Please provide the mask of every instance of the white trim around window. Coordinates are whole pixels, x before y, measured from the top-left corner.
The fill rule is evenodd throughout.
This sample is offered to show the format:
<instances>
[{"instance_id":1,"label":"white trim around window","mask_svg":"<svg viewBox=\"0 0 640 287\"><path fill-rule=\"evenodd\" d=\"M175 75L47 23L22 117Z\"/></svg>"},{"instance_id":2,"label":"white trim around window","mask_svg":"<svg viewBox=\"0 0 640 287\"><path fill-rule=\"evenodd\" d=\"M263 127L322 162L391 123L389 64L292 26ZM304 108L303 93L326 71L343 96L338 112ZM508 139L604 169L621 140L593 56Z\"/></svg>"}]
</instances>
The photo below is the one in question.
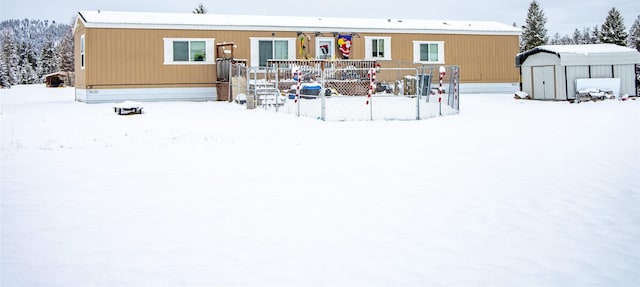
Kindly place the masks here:
<instances>
[{"instance_id":1,"label":"white trim around window","mask_svg":"<svg viewBox=\"0 0 640 287\"><path fill-rule=\"evenodd\" d=\"M391 55L391 37L367 36L365 36L365 60L392 60Z\"/></svg>"},{"instance_id":2,"label":"white trim around window","mask_svg":"<svg viewBox=\"0 0 640 287\"><path fill-rule=\"evenodd\" d=\"M164 65L192 65L211 64L215 64L215 57L214 46L215 39L211 38L163 38L164 50ZM186 55L176 55L177 51L174 54L174 46L183 44L186 49L185 51Z\"/></svg>"},{"instance_id":3,"label":"white trim around window","mask_svg":"<svg viewBox=\"0 0 640 287\"><path fill-rule=\"evenodd\" d=\"M413 62L423 64L445 64L444 45L444 41L413 41ZM425 54L421 53L422 49L425 49Z\"/></svg>"},{"instance_id":4,"label":"white trim around window","mask_svg":"<svg viewBox=\"0 0 640 287\"><path fill-rule=\"evenodd\" d=\"M296 60L296 38L286 38L264 37L250 37L250 67L260 67L260 41L286 41L287 43L287 60Z\"/></svg>"}]
</instances>

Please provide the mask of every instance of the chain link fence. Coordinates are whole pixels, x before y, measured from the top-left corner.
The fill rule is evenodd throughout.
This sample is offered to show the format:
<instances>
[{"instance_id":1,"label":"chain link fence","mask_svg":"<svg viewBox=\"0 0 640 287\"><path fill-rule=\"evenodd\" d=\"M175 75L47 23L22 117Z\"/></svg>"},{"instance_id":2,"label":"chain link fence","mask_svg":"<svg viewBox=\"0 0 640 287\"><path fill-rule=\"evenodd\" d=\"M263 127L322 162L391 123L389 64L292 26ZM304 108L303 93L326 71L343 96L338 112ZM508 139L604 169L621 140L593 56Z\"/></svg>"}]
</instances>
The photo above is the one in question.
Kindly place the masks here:
<instances>
[{"instance_id":1,"label":"chain link fence","mask_svg":"<svg viewBox=\"0 0 640 287\"><path fill-rule=\"evenodd\" d=\"M245 105L250 109L257 108L328 121L412 120L418 120L459 113L459 66L436 66L416 65L412 67L382 68L373 61L334 61L316 60L304 61L295 61L269 61L269 68L254 68L239 64L232 64L230 70L230 100Z\"/></svg>"}]
</instances>

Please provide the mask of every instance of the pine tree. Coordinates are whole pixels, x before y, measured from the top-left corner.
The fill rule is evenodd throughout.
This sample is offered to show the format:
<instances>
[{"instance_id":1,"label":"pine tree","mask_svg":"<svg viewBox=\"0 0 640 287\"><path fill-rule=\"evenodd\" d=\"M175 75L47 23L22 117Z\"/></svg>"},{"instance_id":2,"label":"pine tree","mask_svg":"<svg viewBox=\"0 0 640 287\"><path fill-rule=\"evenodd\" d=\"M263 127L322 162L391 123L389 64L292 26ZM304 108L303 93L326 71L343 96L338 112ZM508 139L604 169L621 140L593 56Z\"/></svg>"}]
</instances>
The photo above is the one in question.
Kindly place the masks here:
<instances>
[{"instance_id":1,"label":"pine tree","mask_svg":"<svg viewBox=\"0 0 640 287\"><path fill-rule=\"evenodd\" d=\"M591 28L589 27L584 27L582 31L582 38L583 44L592 44L591 41L591 35L592 37Z\"/></svg>"},{"instance_id":2,"label":"pine tree","mask_svg":"<svg viewBox=\"0 0 640 287\"><path fill-rule=\"evenodd\" d=\"M577 45L586 44L586 42L584 38L583 37L583 33L581 32L576 28L574 31L572 38L572 42Z\"/></svg>"},{"instance_id":3,"label":"pine tree","mask_svg":"<svg viewBox=\"0 0 640 287\"><path fill-rule=\"evenodd\" d=\"M0 39L1 48L0 55L0 64L5 64L6 68L6 72L5 70L2 71L7 73L7 77L9 74L9 68L8 63L9 61L8 56L12 53L10 50L10 44L12 40L9 34L9 30L3 28L2 32L2 36Z\"/></svg>"},{"instance_id":4,"label":"pine tree","mask_svg":"<svg viewBox=\"0 0 640 287\"><path fill-rule=\"evenodd\" d=\"M601 30L599 34L598 34L600 42L605 43L610 43L618 45L625 46L627 39L628 35L625 30L626 29L624 25L623 18L618 10L614 6L609 12L604 24L601 26Z\"/></svg>"},{"instance_id":5,"label":"pine tree","mask_svg":"<svg viewBox=\"0 0 640 287\"><path fill-rule=\"evenodd\" d=\"M17 44L13 41L13 37L9 30L4 30L2 37L2 54L3 62L6 66L8 78L11 85L15 85L19 83L18 71L19 63L19 58L17 52Z\"/></svg>"},{"instance_id":6,"label":"pine tree","mask_svg":"<svg viewBox=\"0 0 640 287\"><path fill-rule=\"evenodd\" d=\"M74 46L73 31L68 28L56 49L56 54L59 60L58 65L58 70L68 72L73 72L75 68L74 63Z\"/></svg>"},{"instance_id":7,"label":"pine tree","mask_svg":"<svg viewBox=\"0 0 640 287\"><path fill-rule=\"evenodd\" d=\"M39 64L38 79L42 79L44 75L46 75L55 72L58 66L54 52L53 40L51 36L47 36L45 39L45 43L40 54Z\"/></svg>"},{"instance_id":8,"label":"pine tree","mask_svg":"<svg viewBox=\"0 0 640 287\"><path fill-rule=\"evenodd\" d=\"M32 48L30 43L26 42L22 42L18 47L17 53L18 55L18 70L17 72L18 84L33 84L38 82L37 69L37 62L35 54Z\"/></svg>"},{"instance_id":9,"label":"pine tree","mask_svg":"<svg viewBox=\"0 0 640 287\"><path fill-rule=\"evenodd\" d=\"M593 44L597 44L601 43L600 38L599 40L600 30L597 24L596 26L594 26L592 33L590 37L590 43Z\"/></svg>"},{"instance_id":10,"label":"pine tree","mask_svg":"<svg viewBox=\"0 0 640 287\"><path fill-rule=\"evenodd\" d=\"M530 5L525 22L526 23L523 27L523 33L521 39L520 48L521 52L526 51L538 46L547 44L548 40L547 31L545 25L547 20L544 14L537 1L534 0Z\"/></svg>"},{"instance_id":11,"label":"pine tree","mask_svg":"<svg viewBox=\"0 0 640 287\"><path fill-rule=\"evenodd\" d=\"M10 88L11 86L10 80L9 77L9 70L6 62L4 53L0 53L0 88Z\"/></svg>"},{"instance_id":12,"label":"pine tree","mask_svg":"<svg viewBox=\"0 0 640 287\"><path fill-rule=\"evenodd\" d=\"M640 51L640 14L637 19L634 22L629 32L628 42L628 46L637 50Z\"/></svg>"},{"instance_id":13,"label":"pine tree","mask_svg":"<svg viewBox=\"0 0 640 287\"><path fill-rule=\"evenodd\" d=\"M561 38L559 33L556 32L553 36L549 41L549 44L554 45L559 45L560 43Z\"/></svg>"},{"instance_id":14,"label":"pine tree","mask_svg":"<svg viewBox=\"0 0 640 287\"><path fill-rule=\"evenodd\" d=\"M194 14L206 14L208 11L201 2L193 11Z\"/></svg>"}]
</instances>

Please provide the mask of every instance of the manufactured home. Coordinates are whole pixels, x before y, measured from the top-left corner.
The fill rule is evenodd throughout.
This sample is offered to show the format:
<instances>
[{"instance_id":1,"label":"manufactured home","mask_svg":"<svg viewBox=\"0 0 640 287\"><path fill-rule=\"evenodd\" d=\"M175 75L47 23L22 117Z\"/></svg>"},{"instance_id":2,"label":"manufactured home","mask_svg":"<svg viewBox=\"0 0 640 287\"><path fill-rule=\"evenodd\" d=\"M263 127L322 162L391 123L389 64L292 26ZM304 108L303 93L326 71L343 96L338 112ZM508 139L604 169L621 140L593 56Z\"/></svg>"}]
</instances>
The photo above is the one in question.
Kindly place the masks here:
<instances>
[{"instance_id":1,"label":"manufactured home","mask_svg":"<svg viewBox=\"0 0 640 287\"><path fill-rule=\"evenodd\" d=\"M595 81L591 80L595 86L589 88L606 88L615 91L615 97L623 94L636 95L636 67L640 62L640 52L633 49L612 44L590 44L588 45L551 45L539 46L516 56L516 66L520 67L522 91L530 95L533 99L544 100L574 100L579 89L576 84L588 79L601 79ZM615 87L611 87L609 83L615 83ZM603 79L611 79L611 81L603 81ZM601 87L597 85L606 85Z\"/></svg>"},{"instance_id":2,"label":"manufactured home","mask_svg":"<svg viewBox=\"0 0 640 287\"><path fill-rule=\"evenodd\" d=\"M447 21L400 19L376 19L231 15L82 11L78 13L74 29L76 66L76 100L86 102L112 102L126 100L217 100L216 86L217 76L216 59L228 56L229 48L219 52L216 45L231 42L233 57L245 61L249 67L264 67L270 59L294 60L301 59L342 59L376 61L382 68L416 64L457 65L461 69L460 79L462 92L485 91L499 89L518 90L519 72L513 64L513 57L518 53L520 29L496 22L478 21Z\"/></svg>"}]
</instances>

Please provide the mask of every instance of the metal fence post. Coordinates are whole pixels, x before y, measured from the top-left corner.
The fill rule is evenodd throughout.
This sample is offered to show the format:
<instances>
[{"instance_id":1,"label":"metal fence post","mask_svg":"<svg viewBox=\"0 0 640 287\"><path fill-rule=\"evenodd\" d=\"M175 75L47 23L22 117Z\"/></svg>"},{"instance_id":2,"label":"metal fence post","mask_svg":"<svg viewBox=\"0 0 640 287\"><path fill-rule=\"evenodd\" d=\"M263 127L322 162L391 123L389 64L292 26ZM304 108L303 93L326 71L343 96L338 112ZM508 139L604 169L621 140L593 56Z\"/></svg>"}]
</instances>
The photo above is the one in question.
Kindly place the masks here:
<instances>
[{"instance_id":1,"label":"metal fence post","mask_svg":"<svg viewBox=\"0 0 640 287\"><path fill-rule=\"evenodd\" d=\"M274 67L275 78L275 88L277 92L277 93L275 96L275 109L276 113L278 112L279 108L279 100L281 93L280 95L279 82L279 71L277 63Z\"/></svg>"},{"instance_id":2,"label":"metal fence post","mask_svg":"<svg viewBox=\"0 0 640 287\"><path fill-rule=\"evenodd\" d=\"M418 90L416 97L416 120L420 120L421 119L420 110L420 104L424 82L419 80L424 78L424 66L421 66L419 70L416 70L416 79L418 82Z\"/></svg>"},{"instance_id":3,"label":"metal fence post","mask_svg":"<svg viewBox=\"0 0 640 287\"><path fill-rule=\"evenodd\" d=\"M301 97L300 98L301 90L302 73L301 70L298 68L296 68L295 72L297 76L296 82L297 80L296 92L297 112L297 117L300 117L300 113Z\"/></svg>"},{"instance_id":4,"label":"metal fence post","mask_svg":"<svg viewBox=\"0 0 640 287\"><path fill-rule=\"evenodd\" d=\"M321 95L321 119L322 121L326 121L326 113L325 115L326 107L326 90L324 82L325 82L324 67L324 62L320 62L320 69L321 79L320 77L321 83L321 87L320 91Z\"/></svg>"}]
</instances>

